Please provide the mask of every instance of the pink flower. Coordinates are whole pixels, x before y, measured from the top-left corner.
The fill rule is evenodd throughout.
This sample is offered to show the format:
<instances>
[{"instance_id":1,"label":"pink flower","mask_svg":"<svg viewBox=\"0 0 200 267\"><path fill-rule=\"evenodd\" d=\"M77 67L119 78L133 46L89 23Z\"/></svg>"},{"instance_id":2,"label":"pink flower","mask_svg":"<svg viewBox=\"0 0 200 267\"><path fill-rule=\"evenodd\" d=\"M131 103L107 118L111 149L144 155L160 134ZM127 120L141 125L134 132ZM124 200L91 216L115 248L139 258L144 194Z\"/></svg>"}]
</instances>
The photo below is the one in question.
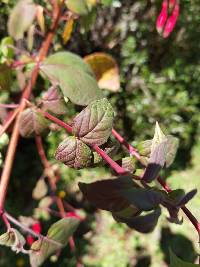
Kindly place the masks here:
<instances>
[{"instance_id":1,"label":"pink flower","mask_svg":"<svg viewBox=\"0 0 200 267\"><path fill-rule=\"evenodd\" d=\"M162 9L157 19L156 26L158 33L161 34L164 28L164 26L166 22L168 14L168 0L164 0L162 4Z\"/></svg>"},{"instance_id":2,"label":"pink flower","mask_svg":"<svg viewBox=\"0 0 200 267\"><path fill-rule=\"evenodd\" d=\"M179 14L179 4L177 0L176 3L174 7L173 11L171 15L168 19L165 26L163 33L163 37L166 38L168 37L173 30L176 24Z\"/></svg>"}]
</instances>

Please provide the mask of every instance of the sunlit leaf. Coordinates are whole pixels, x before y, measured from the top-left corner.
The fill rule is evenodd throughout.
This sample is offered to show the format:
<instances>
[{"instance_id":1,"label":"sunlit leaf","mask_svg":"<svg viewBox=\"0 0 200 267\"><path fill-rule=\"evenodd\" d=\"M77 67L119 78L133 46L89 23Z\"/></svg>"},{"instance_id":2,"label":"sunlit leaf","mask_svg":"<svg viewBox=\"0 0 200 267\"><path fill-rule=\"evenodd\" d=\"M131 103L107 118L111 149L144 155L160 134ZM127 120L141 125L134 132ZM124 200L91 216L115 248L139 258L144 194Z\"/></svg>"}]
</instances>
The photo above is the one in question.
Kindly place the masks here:
<instances>
[{"instance_id":1,"label":"sunlit leaf","mask_svg":"<svg viewBox=\"0 0 200 267\"><path fill-rule=\"evenodd\" d=\"M32 244L31 248L32 252L30 254L30 261L32 266L37 267L41 266L46 259L52 254L56 252L66 245L68 243L69 239L73 234L77 228L79 224L79 220L75 218L65 218L60 220L51 226L49 230L48 229L47 237L48 239L43 239L37 241ZM51 242L48 240L49 239L55 242Z\"/></svg>"},{"instance_id":2,"label":"sunlit leaf","mask_svg":"<svg viewBox=\"0 0 200 267\"><path fill-rule=\"evenodd\" d=\"M37 6L37 21L43 34L45 34L45 23L44 12L44 8L42 6L38 5Z\"/></svg>"},{"instance_id":3,"label":"sunlit leaf","mask_svg":"<svg viewBox=\"0 0 200 267\"><path fill-rule=\"evenodd\" d=\"M91 102L98 99L102 98L102 93L98 86L97 82L93 76L91 69L87 65L80 57L71 53L64 52L60 52L53 55L48 58L41 64L40 68L45 75L50 79L53 84L58 84L62 91L64 96L69 98L72 102L78 105L87 105Z\"/></svg>"},{"instance_id":4,"label":"sunlit leaf","mask_svg":"<svg viewBox=\"0 0 200 267\"><path fill-rule=\"evenodd\" d=\"M105 99L98 100L93 102L89 105L76 116L73 121L73 133L81 140L86 143L90 145L96 144L97 145L101 145L107 141L111 133L113 125L114 113L113 109L111 105L108 100L104 98Z\"/></svg>"},{"instance_id":5,"label":"sunlit leaf","mask_svg":"<svg viewBox=\"0 0 200 267\"><path fill-rule=\"evenodd\" d=\"M114 92L118 91L120 88L120 80L118 66L115 60L109 55L105 53L95 53L90 55L89 55L84 58L85 62L87 62L95 73L98 84L100 88L107 89Z\"/></svg>"},{"instance_id":6,"label":"sunlit leaf","mask_svg":"<svg viewBox=\"0 0 200 267\"><path fill-rule=\"evenodd\" d=\"M65 26L64 31L62 35L63 41L65 45L69 40L70 40L73 29L74 24L74 20L75 19L71 18L66 22Z\"/></svg>"},{"instance_id":7,"label":"sunlit leaf","mask_svg":"<svg viewBox=\"0 0 200 267\"><path fill-rule=\"evenodd\" d=\"M68 136L65 140L60 143L56 151L55 158L63 163L68 166L76 169L80 169L89 166L91 163L92 157L92 153L90 148L80 140L73 136L69 137Z\"/></svg>"},{"instance_id":8,"label":"sunlit leaf","mask_svg":"<svg viewBox=\"0 0 200 267\"><path fill-rule=\"evenodd\" d=\"M22 0L18 2L12 11L8 22L8 30L10 35L16 40L22 39L24 35L25 31L26 32L33 22L36 16L36 6L37 5L33 4L32 0Z\"/></svg>"}]
</instances>

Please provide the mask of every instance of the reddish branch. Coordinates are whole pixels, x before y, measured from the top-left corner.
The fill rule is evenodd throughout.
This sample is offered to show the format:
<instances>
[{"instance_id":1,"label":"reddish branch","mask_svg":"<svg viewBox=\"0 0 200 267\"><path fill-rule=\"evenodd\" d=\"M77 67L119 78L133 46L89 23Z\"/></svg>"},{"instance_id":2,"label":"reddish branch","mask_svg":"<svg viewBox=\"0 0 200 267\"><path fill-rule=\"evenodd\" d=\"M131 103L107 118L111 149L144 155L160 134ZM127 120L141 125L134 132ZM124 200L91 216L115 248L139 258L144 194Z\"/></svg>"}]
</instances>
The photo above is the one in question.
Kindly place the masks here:
<instances>
[{"instance_id":1,"label":"reddish branch","mask_svg":"<svg viewBox=\"0 0 200 267\"><path fill-rule=\"evenodd\" d=\"M23 111L26 105L24 99L29 99L30 95L38 77L39 71L39 65L40 63L46 56L50 47L58 26L59 20L62 14L62 8L65 0L61 0L63 1L60 1L60 6L54 10L53 11L53 20L48 34L42 45L38 55L36 64L32 72L31 77L29 81L22 94L22 95L19 108L19 112ZM17 116L11 137L6 156L3 170L0 183L0 211L4 209L4 204L8 185L12 168L15 154L19 138L19 116Z\"/></svg>"}]
</instances>

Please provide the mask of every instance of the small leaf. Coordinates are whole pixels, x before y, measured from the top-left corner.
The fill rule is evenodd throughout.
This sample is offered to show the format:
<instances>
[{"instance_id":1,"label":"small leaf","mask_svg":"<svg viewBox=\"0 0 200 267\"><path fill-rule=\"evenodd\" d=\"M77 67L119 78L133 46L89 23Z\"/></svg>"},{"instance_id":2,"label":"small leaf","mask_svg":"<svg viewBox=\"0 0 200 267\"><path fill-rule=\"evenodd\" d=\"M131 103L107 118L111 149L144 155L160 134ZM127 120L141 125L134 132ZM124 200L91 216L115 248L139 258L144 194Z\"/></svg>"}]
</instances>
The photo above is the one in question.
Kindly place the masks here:
<instances>
[{"instance_id":1,"label":"small leaf","mask_svg":"<svg viewBox=\"0 0 200 267\"><path fill-rule=\"evenodd\" d=\"M1 53L3 54L3 58L2 63L7 61L8 59L12 59L14 56L14 51L12 47L10 47L14 45L14 43L13 39L9 36L10 37L6 37L1 40L0 49Z\"/></svg>"},{"instance_id":2,"label":"small leaf","mask_svg":"<svg viewBox=\"0 0 200 267\"><path fill-rule=\"evenodd\" d=\"M122 159L122 167L127 171L131 173L135 173L134 172L136 169L136 162L135 158L131 157L126 157Z\"/></svg>"},{"instance_id":3,"label":"small leaf","mask_svg":"<svg viewBox=\"0 0 200 267\"><path fill-rule=\"evenodd\" d=\"M170 267L193 267L198 266L200 265L190 263L183 261L176 256L172 251L170 248Z\"/></svg>"},{"instance_id":4,"label":"small leaf","mask_svg":"<svg viewBox=\"0 0 200 267\"><path fill-rule=\"evenodd\" d=\"M11 247L11 249L17 253L19 253L23 248L26 242L24 238L19 231L13 228L10 228L8 231L0 236L0 245L2 245L6 246Z\"/></svg>"},{"instance_id":5,"label":"small leaf","mask_svg":"<svg viewBox=\"0 0 200 267\"><path fill-rule=\"evenodd\" d=\"M8 145L9 141L9 137L5 132L1 135L0 136L0 150L7 145ZM2 127L1 123L0 126L0 132L2 128Z\"/></svg>"},{"instance_id":6,"label":"small leaf","mask_svg":"<svg viewBox=\"0 0 200 267\"><path fill-rule=\"evenodd\" d=\"M30 137L35 135L40 135L48 131L48 121L39 113L33 108L26 108L20 115L19 122L20 134L24 137Z\"/></svg>"},{"instance_id":7,"label":"small leaf","mask_svg":"<svg viewBox=\"0 0 200 267\"><path fill-rule=\"evenodd\" d=\"M147 215L134 216L130 218L128 218L117 216L114 213L113 215L114 219L120 222L126 223L129 227L134 229L142 233L148 233L152 231L154 231L153 230L157 224L159 218L161 214L161 210L159 207L152 212L145 214Z\"/></svg>"},{"instance_id":8,"label":"small leaf","mask_svg":"<svg viewBox=\"0 0 200 267\"><path fill-rule=\"evenodd\" d=\"M147 168L146 169L143 176L143 180L146 182L151 182L155 179L156 179L159 174L160 170L164 167L166 160L166 141L162 141L162 142L156 145L151 152L151 153Z\"/></svg>"},{"instance_id":9,"label":"small leaf","mask_svg":"<svg viewBox=\"0 0 200 267\"><path fill-rule=\"evenodd\" d=\"M87 105L91 102L98 99L102 99L102 93L98 86L98 85L89 67L81 58L71 53L64 53L60 52L62 53L57 53L53 55L46 59L40 67L41 71L50 79L53 84L58 84L62 91L64 96L69 98L74 104L81 105Z\"/></svg>"},{"instance_id":10,"label":"small leaf","mask_svg":"<svg viewBox=\"0 0 200 267\"><path fill-rule=\"evenodd\" d=\"M197 190L195 189L193 190L192 190L189 192L181 199L177 205L179 206L177 207L182 207L188 203L197 193Z\"/></svg>"},{"instance_id":11,"label":"small leaf","mask_svg":"<svg viewBox=\"0 0 200 267\"><path fill-rule=\"evenodd\" d=\"M36 5L32 3L32 0L22 0L18 2L12 11L8 22L8 29L10 36L14 38L16 40L22 39L24 35L24 34L28 29L30 27L34 20L36 15Z\"/></svg>"},{"instance_id":12,"label":"small leaf","mask_svg":"<svg viewBox=\"0 0 200 267\"><path fill-rule=\"evenodd\" d=\"M137 145L137 149L140 155L145 157L149 157L151 152L152 142L152 140L146 140L141 142Z\"/></svg>"},{"instance_id":13,"label":"small leaf","mask_svg":"<svg viewBox=\"0 0 200 267\"><path fill-rule=\"evenodd\" d=\"M120 81L118 65L117 64L113 57L105 53L95 53L90 55L89 55L84 58L85 62L87 62L95 73L98 84L100 88L107 89L113 92L119 91L120 87Z\"/></svg>"},{"instance_id":14,"label":"small leaf","mask_svg":"<svg viewBox=\"0 0 200 267\"><path fill-rule=\"evenodd\" d=\"M160 127L157 121L156 123L154 137L153 136L151 151L153 151L157 145L158 145L164 141L166 136L165 136Z\"/></svg>"},{"instance_id":15,"label":"small leaf","mask_svg":"<svg viewBox=\"0 0 200 267\"><path fill-rule=\"evenodd\" d=\"M167 138L166 145L166 167L168 168L174 161L176 154L179 144L179 142L178 138L176 138L170 135L167 135L166 138Z\"/></svg>"},{"instance_id":16,"label":"small leaf","mask_svg":"<svg viewBox=\"0 0 200 267\"><path fill-rule=\"evenodd\" d=\"M66 4L68 8L69 9L73 12L79 15L87 15L88 13L87 1L85 0L67 0L66 3Z\"/></svg>"},{"instance_id":17,"label":"small leaf","mask_svg":"<svg viewBox=\"0 0 200 267\"><path fill-rule=\"evenodd\" d=\"M38 5L37 8L37 15L36 13L37 17L37 21L43 34L45 34L45 25L44 12L44 8L42 6Z\"/></svg>"},{"instance_id":18,"label":"small leaf","mask_svg":"<svg viewBox=\"0 0 200 267\"><path fill-rule=\"evenodd\" d=\"M79 224L79 220L75 218L64 218L52 225L48 231L47 236L48 239L39 240L33 243L31 247L32 252L30 254L30 261L32 266L37 267L41 266L46 259L51 255L59 250L67 244L69 239L73 234L77 228ZM55 243L47 241L49 239L56 242Z\"/></svg>"},{"instance_id":19,"label":"small leaf","mask_svg":"<svg viewBox=\"0 0 200 267\"><path fill-rule=\"evenodd\" d=\"M63 97L59 91L55 86L52 86L44 95L42 99L43 107L45 109L57 115L62 115L66 114L67 110L66 102L64 101Z\"/></svg>"},{"instance_id":20,"label":"small leaf","mask_svg":"<svg viewBox=\"0 0 200 267\"><path fill-rule=\"evenodd\" d=\"M122 176L117 178L98 181L88 184L83 183L79 183L79 187L83 194L85 198L95 206L98 208L109 211L114 212L118 212L125 209L130 206L129 201L124 198L120 193L121 190L132 187L138 187L138 185L133 181L131 177L126 176Z\"/></svg>"},{"instance_id":21,"label":"small leaf","mask_svg":"<svg viewBox=\"0 0 200 267\"><path fill-rule=\"evenodd\" d=\"M29 28L27 35L27 46L29 51L32 51L34 42L35 27L35 25L31 25Z\"/></svg>"},{"instance_id":22,"label":"small leaf","mask_svg":"<svg viewBox=\"0 0 200 267\"><path fill-rule=\"evenodd\" d=\"M0 64L0 90L9 90L11 86L12 80L12 69L5 64Z\"/></svg>"},{"instance_id":23,"label":"small leaf","mask_svg":"<svg viewBox=\"0 0 200 267\"><path fill-rule=\"evenodd\" d=\"M74 23L74 19L72 18L70 18L66 23L63 34L62 33L63 43L66 44L68 44L66 43L70 40L73 29Z\"/></svg>"},{"instance_id":24,"label":"small leaf","mask_svg":"<svg viewBox=\"0 0 200 267\"><path fill-rule=\"evenodd\" d=\"M161 191L157 191L153 189L143 188L137 188L131 187L133 188L124 189L120 190L120 194L126 199L128 200L130 204L132 204L138 208L140 210L145 211L149 211L156 208L159 204L161 204L164 199L164 196Z\"/></svg>"},{"instance_id":25,"label":"small leaf","mask_svg":"<svg viewBox=\"0 0 200 267\"><path fill-rule=\"evenodd\" d=\"M39 179L33 191L32 196L33 198L37 200L42 198L47 194L48 190L48 188L44 180L45 179Z\"/></svg>"},{"instance_id":26,"label":"small leaf","mask_svg":"<svg viewBox=\"0 0 200 267\"><path fill-rule=\"evenodd\" d=\"M47 196L43 198L39 203L38 208L34 209L34 217L38 219L40 219L40 218L45 220L49 220L50 216L48 210L48 208L52 205L53 201L53 199L51 197Z\"/></svg>"},{"instance_id":27,"label":"small leaf","mask_svg":"<svg viewBox=\"0 0 200 267\"><path fill-rule=\"evenodd\" d=\"M68 166L76 169L80 169L89 166L91 162L92 158L92 153L90 148L80 140L75 137L69 137L64 140L64 141L60 143L56 151L55 158L63 163Z\"/></svg>"},{"instance_id":28,"label":"small leaf","mask_svg":"<svg viewBox=\"0 0 200 267\"><path fill-rule=\"evenodd\" d=\"M85 143L91 145L101 145L105 143L108 139L111 133L113 125L114 112L112 107L108 100L104 98L105 99L98 100L93 102L89 105L76 116L73 121L73 133L81 140Z\"/></svg>"}]
</instances>

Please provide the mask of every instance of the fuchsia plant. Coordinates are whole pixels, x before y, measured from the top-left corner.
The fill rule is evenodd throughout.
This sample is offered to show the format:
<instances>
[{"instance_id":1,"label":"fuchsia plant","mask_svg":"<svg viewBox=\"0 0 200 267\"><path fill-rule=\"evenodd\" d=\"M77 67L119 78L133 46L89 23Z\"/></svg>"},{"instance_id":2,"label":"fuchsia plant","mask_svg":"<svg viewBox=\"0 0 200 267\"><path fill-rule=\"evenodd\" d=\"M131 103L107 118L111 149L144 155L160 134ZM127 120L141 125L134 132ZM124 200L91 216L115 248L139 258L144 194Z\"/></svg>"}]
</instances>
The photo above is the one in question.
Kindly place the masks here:
<instances>
[{"instance_id":1,"label":"fuchsia plant","mask_svg":"<svg viewBox=\"0 0 200 267\"><path fill-rule=\"evenodd\" d=\"M178 139L171 135L165 135L157 122L153 139L140 142L136 148L127 143L125 139L114 129L114 109L99 87L93 70L82 58L72 52L56 52L48 55L53 39L63 18L76 20L91 8L91 4L80 5L68 0L66 6L64 1L51 1L50 16L52 23L42 42L38 55L31 56L23 62L18 59L7 60L4 68L10 72L17 69L28 75L26 86L22 89L19 103L1 105L7 108L15 109L8 115L0 129L0 136L6 133L11 126L13 126L0 180L0 215L7 229L5 233L0 236L0 245L11 247L14 251L29 254L31 267L40 267L49 256L58 252L69 242L71 249L75 249L73 234L79 225L84 219L75 208L64 202L63 198L57 194L57 185L62 178L59 170L56 165L48 160L43 145L43 139L52 129L51 121L57 126L64 128L69 135L61 140L55 152L55 162L64 163L68 168L80 169L93 167L106 163L112 169L111 178L88 183L79 182L79 187L84 197L96 207L110 212L116 221L125 224L132 229L145 234L154 230L164 208L168 211L168 222L182 224L180 213L181 209L197 231L198 237L200 237L200 224L191 212L185 205L198 193L195 189L189 192L179 189L171 190L159 173L164 169L167 168L173 163L178 146ZM17 146L20 137L25 138L35 138L37 150L44 168L44 173L38 181L33 196L37 199L41 199L42 205L38 206L37 210L42 209L62 219L51 226L45 236L41 234L42 228L39 221L21 221L14 218L5 210L6 195ZM44 32L44 17L42 12L43 8L30 1L22 0L15 7L10 16L8 25L10 34L16 42L24 37L24 33L28 31L30 27L38 24ZM163 1L162 10L157 21L157 29L164 37L168 36L175 26L179 11L179 1ZM69 124L65 122L67 106L66 99L75 105L82 106L82 111L73 118ZM34 95L33 90L39 76L45 80L45 94ZM171 267L183 266L198 266L182 262L171 252ZM16 22L24 9L31 15L24 21L20 22L20 31L16 27ZM127 155L118 162L113 159L120 149L126 148ZM26 240L21 233L28 232L27 242L30 246L29 250L25 248ZM58 211L51 209L52 204L56 204ZM21 232L11 226L13 224L20 228ZM77 256L77 266L82 263ZM49 197L47 188L52 191ZM60 128L53 127L59 132ZM120 148L116 143L121 144Z\"/></svg>"},{"instance_id":2,"label":"fuchsia plant","mask_svg":"<svg viewBox=\"0 0 200 267\"><path fill-rule=\"evenodd\" d=\"M170 35L174 28L176 24L179 14L179 8L180 10L179 4L179 0L164 0L162 4L162 9L157 19L156 26L158 33L162 35L165 39L166 38Z\"/></svg>"}]
</instances>

